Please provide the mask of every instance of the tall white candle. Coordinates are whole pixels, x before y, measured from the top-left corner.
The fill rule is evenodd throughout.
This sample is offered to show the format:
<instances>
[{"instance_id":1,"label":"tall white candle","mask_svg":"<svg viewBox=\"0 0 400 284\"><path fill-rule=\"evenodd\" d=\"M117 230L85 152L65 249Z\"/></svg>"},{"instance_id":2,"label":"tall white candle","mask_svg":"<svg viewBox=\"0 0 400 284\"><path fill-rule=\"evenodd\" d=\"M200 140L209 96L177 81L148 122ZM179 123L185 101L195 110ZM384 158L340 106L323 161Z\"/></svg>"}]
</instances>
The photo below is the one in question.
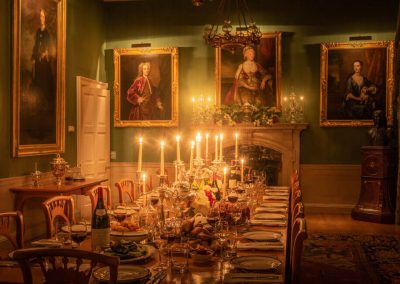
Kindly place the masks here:
<instances>
[{"instance_id":1,"label":"tall white candle","mask_svg":"<svg viewBox=\"0 0 400 284\"><path fill-rule=\"evenodd\" d=\"M208 158L208 141L209 135L210 134L206 133L205 138L206 138L205 153L205 159L207 162Z\"/></svg>"},{"instance_id":2,"label":"tall white candle","mask_svg":"<svg viewBox=\"0 0 400 284\"><path fill-rule=\"evenodd\" d=\"M223 159L223 135L222 133L219 135L220 139L220 160L222 163Z\"/></svg>"},{"instance_id":3,"label":"tall white candle","mask_svg":"<svg viewBox=\"0 0 400 284\"><path fill-rule=\"evenodd\" d=\"M139 146L138 161L138 172L141 172L142 170L142 148L143 140L141 136L139 139Z\"/></svg>"},{"instance_id":4,"label":"tall white candle","mask_svg":"<svg viewBox=\"0 0 400 284\"><path fill-rule=\"evenodd\" d=\"M180 161L180 136L178 135L176 136L177 146L177 161Z\"/></svg>"},{"instance_id":5,"label":"tall white candle","mask_svg":"<svg viewBox=\"0 0 400 284\"><path fill-rule=\"evenodd\" d=\"M218 161L218 135L215 135L215 161Z\"/></svg>"},{"instance_id":6,"label":"tall white candle","mask_svg":"<svg viewBox=\"0 0 400 284\"><path fill-rule=\"evenodd\" d=\"M241 181L243 184L244 178L244 159L241 159Z\"/></svg>"},{"instance_id":7,"label":"tall white candle","mask_svg":"<svg viewBox=\"0 0 400 284\"><path fill-rule=\"evenodd\" d=\"M201 159L201 138L200 133L197 133L196 138L196 159Z\"/></svg>"},{"instance_id":8,"label":"tall white candle","mask_svg":"<svg viewBox=\"0 0 400 284\"><path fill-rule=\"evenodd\" d=\"M190 160L190 171L194 170L193 169L193 162L194 150L195 142L193 141L191 141L191 145Z\"/></svg>"},{"instance_id":9,"label":"tall white candle","mask_svg":"<svg viewBox=\"0 0 400 284\"><path fill-rule=\"evenodd\" d=\"M160 146L161 146L161 150L160 165L160 175L163 176L164 174L164 142L162 139Z\"/></svg>"},{"instance_id":10,"label":"tall white candle","mask_svg":"<svg viewBox=\"0 0 400 284\"><path fill-rule=\"evenodd\" d=\"M238 159L238 133L235 133L235 161L239 160Z\"/></svg>"}]
</instances>

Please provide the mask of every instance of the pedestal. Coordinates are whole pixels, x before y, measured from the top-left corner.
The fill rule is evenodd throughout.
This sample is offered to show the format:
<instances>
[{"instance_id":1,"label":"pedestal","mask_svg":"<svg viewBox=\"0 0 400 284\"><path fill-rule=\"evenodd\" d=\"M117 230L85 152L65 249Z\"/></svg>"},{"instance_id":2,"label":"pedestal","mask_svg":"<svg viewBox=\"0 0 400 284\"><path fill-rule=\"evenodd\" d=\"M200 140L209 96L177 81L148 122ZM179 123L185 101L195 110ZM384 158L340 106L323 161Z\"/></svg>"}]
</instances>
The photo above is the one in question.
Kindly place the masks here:
<instances>
[{"instance_id":1,"label":"pedestal","mask_svg":"<svg viewBox=\"0 0 400 284\"><path fill-rule=\"evenodd\" d=\"M358 203L352 211L352 218L357 220L368 221L378 223L394 223L395 219L396 197L396 188L395 179L396 175L395 152L391 147L383 146L366 146L361 148L362 156L361 189Z\"/></svg>"}]
</instances>

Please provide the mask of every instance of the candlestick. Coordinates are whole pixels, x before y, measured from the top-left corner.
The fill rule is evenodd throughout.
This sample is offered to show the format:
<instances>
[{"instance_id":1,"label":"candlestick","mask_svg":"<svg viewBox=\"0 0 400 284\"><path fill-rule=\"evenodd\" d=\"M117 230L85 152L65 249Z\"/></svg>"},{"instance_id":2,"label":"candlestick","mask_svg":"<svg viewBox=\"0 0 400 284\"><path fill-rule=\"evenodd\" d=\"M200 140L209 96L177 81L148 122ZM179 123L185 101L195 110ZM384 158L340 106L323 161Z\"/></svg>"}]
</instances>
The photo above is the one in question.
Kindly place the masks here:
<instances>
[{"instance_id":1,"label":"candlestick","mask_svg":"<svg viewBox=\"0 0 400 284\"><path fill-rule=\"evenodd\" d=\"M141 172L142 170L142 148L143 140L141 136L139 139L139 146L138 161L138 170L136 171Z\"/></svg>"},{"instance_id":2,"label":"candlestick","mask_svg":"<svg viewBox=\"0 0 400 284\"><path fill-rule=\"evenodd\" d=\"M220 139L220 160L222 163L223 159L223 135L222 133L219 135Z\"/></svg>"},{"instance_id":3,"label":"candlestick","mask_svg":"<svg viewBox=\"0 0 400 284\"><path fill-rule=\"evenodd\" d=\"M179 165L175 164L175 182L178 182L178 166Z\"/></svg>"},{"instance_id":4,"label":"candlestick","mask_svg":"<svg viewBox=\"0 0 400 284\"><path fill-rule=\"evenodd\" d=\"M238 158L238 133L235 133L235 159L237 162Z\"/></svg>"},{"instance_id":5,"label":"candlestick","mask_svg":"<svg viewBox=\"0 0 400 284\"><path fill-rule=\"evenodd\" d=\"M244 178L244 159L241 159L241 181L243 184Z\"/></svg>"},{"instance_id":6,"label":"candlestick","mask_svg":"<svg viewBox=\"0 0 400 284\"><path fill-rule=\"evenodd\" d=\"M206 141L205 152L205 159L207 162L208 158L208 141L209 135L207 132L205 136L206 137Z\"/></svg>"},{"instance_id":7,"label":"candlestick","mask_svg":"<svg viewBox=\"0 0 400 284\"><path fill-rule=\"evenodd\" d=\"M176 136L177 146L177 161L180 161L180 136L178 135Z\"/></svg>"},{"instance_id":8,"label":"candlestick","mask_svg":"<svg viewBox=\"0 0 400 284\"><path fill-rule=\"evenodd\" d=\"M218 135L215 135L215 161L218 161Z\"/></svg>"},{"instance_id":9,"label":"candlestick","mask_svg":"<svg viewBox=\"0 0 400 284\"><path fill-rule=\"evenodd\" d=\"M193 162L194 148L195 142L193 141L191 141L191 146L190 161L190 171L194 170L193 169Z\"/></svg>"},{"instance_id":10,"label":"candlestick","mask_svg":"<svg viewBox=\"0 0 400 284\"><path fill-rule=\"evenodd\" d=\"M201 159L201 137L200 133L197 133L196 138L196 159Z\"/></svg>"},{"instance_id":11,"label":"candlestick","mask_svg":"<svg viewBox=\"0 0 400 284\"><path fill-rule=\"evenodd\" d=\"M163 176L164 176L164 142L162 139L161 144L161 151L160 166L160 175Z\"/></svg>"}]
</instances>

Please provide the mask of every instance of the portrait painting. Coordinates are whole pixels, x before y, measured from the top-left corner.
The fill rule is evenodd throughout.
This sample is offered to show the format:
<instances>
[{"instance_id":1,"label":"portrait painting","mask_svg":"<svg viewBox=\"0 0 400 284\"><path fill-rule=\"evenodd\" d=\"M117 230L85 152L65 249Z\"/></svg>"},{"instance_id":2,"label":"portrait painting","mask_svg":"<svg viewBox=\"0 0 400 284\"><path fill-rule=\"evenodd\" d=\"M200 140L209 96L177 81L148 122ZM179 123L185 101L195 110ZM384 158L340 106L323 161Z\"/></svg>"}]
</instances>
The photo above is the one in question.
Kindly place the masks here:
<instances>
[{"instance_id":1,"label":"portrait painting","mask_svg":"<svg viewBox=\"0 0 400 284\"><path fill-rule=\"evenodd\" d=\"M235 104L242 105L247 103L258 107L265 106L274 106L279 108L281 105L281 33L263 33L260 44L255 46L245 46L242 48L238 48L233 51L221 48L216 48L216 100L218 105L226 105Z\"/></svg>"},{"instance_id":2,"label":"portrait painting","mask_svg":"<svg viewBox=\"0 0 400 284\"><path fill-rule=\"evenodd\" d=\"M41 155L60 152L64 151L64 112L65 104L64 100L65 88L65 28L66 0L13 0L13 83L12 87L13 95L13 157L20 156Z\"/></svg>"},{"instance_id":3,"label":"portrait painting","mask_svg":"<svg viewBox=\"0 0 400 284\"><path fill-rule=\"evenodd\" d=\"M115 127L158 127L172 127L178 125L178 48L132 48L130 49L114 49L114 90L115 100L114 123Z\"/></svg>"},{"instance_id":4,"label":"portrait painting","mask_svg":"<svg viewBox=\"0 0 400 284\"><path fill-rule=\"evenodd\" d=\"M388 125L392 123L392 106L391 104L393 88L390 83L393 79L393 41L371 41L367 42L325 43L321 45L320 101L320 122L321 126L366 126L373 125L373 112L376 110L381 110L387 118Z\"/></svg>"}]
</instances>

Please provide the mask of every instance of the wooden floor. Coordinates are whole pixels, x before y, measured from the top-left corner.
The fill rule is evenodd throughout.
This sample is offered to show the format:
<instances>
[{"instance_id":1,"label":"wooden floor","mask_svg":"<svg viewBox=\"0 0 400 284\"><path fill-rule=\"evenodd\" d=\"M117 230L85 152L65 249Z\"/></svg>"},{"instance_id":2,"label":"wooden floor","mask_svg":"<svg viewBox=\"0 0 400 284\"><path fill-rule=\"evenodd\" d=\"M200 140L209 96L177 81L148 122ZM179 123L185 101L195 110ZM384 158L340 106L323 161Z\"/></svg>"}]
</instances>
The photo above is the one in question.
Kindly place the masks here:
<instances>
[{"instance_id":1,"label":"wooden floor","mask_svg":"<svg viewBox=\"0 0 400 284\"><path fill-rule=\"evenodd\" d=\"M353 220L350 215L340 214L306 214L307 231L310 233L315 232L327 232L331 233L338 232L358 233L363 234L391 234L400 236L400 225L388 224L380 224L368 222Z\"/></svg>"}]
</instances>

